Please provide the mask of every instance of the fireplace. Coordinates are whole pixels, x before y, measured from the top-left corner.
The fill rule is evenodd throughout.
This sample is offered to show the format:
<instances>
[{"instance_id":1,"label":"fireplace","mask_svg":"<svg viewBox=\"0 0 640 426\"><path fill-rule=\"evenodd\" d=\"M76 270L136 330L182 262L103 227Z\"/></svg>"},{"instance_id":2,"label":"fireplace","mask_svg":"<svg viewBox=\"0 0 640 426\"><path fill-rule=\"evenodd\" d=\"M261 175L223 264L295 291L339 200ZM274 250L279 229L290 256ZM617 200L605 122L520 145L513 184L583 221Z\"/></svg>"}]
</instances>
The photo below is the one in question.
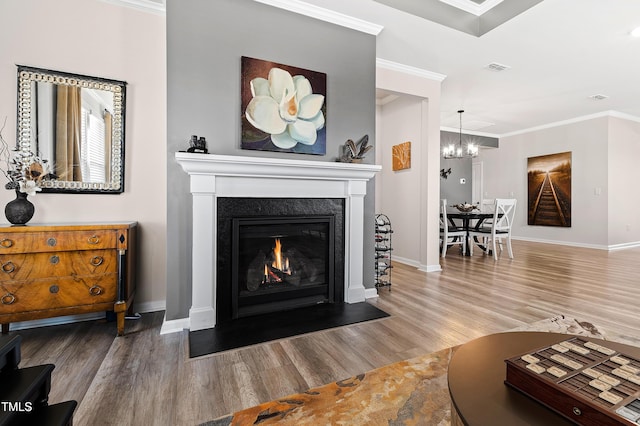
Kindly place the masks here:
<instances>
[{"instance_id":1,"label":"fireplace","mask_svg":"<svg viewBox=\"0 0 640 426\"><path fill-rule=\"evenodd\" d=\"M363 269L364 218L365 214L364 198L367 192L367 183L382 167L368 164L347 164L338 162L222 155L212 154L208 155L178 152L175 157L180 166L189 174L192 197L192 272L191 287L192 305L189 311L189 327L191 331L216 327L216 321L232 319L231 266L230 262L232 223L233 218L269 216L287 216L332 215L336 217L334 224L334 298L336 302L357 303L365 300ZM231 216L225 204L231 199L244 206ZM271 199L273 209L266 215L264 206L255 204L257 199ZM324 203L335 206L338 199L341 213L315 208ZM285 210L296 199L304 199L305 206L292 210Z\"/></svg>"},{"instance_id":2,"label":"fireplace","mask_svg":"<svg viewBox=\"0 0 640 426\"><path fill-rule=\"evenodd\" d=\"M279 217L235 218L232 222L232 285L232 319L248 316L284 310L321 303L334 303L334 216L295 217Z\"/></svg>"},{"instance_id":3,"label":"fireplace","mask_svg":"<svg viewBox=\"0 0 640 426\"><path fill-rule=\"evenodd\" d=\"M217 220L218 225L217 242L218 248L216 279L218 283L216 303L217 323L222 323L249 316L285 310L322 303L342 302L344 281L344 226L345 204L343 199L222 197L218 199Z\"/></svg>"}]
</instances>

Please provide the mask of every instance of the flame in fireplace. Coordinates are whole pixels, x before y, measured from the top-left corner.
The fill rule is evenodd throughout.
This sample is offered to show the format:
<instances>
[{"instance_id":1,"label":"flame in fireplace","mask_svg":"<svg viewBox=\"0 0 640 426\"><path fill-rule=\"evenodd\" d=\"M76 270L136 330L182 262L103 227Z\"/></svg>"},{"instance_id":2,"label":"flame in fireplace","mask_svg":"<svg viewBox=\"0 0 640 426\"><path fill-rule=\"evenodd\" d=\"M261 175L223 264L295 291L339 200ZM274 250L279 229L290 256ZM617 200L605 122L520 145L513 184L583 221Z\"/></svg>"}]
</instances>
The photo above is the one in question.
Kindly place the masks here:
<instances>
[{"instance_id":1,"label":"flame in fireplace","mask_svg":"<svg viewBox=\"0 0 640 426\"><path fill-rule=\"evenodd\" d=\"M274 262L271 265L281 271L283 270L282 253L282 247L281 242L279 238L275 238L275 246L273 250L273 251L275 258Z\"/></svg>"},{"instance_id":2,"label":"flame in fireplace","mask_svg":"<svg viewBox=\"0 0 640 426\"><path fill-rule=\"evenodd\" d=\"M282 245L280 239L276 237L275 242L275 246L273 250L274 257L274 261L273 261L271 266L282 272L291 276L291 272L289 264L289 259L283 256L282 251Z\"/></svg>"}]
</instances>

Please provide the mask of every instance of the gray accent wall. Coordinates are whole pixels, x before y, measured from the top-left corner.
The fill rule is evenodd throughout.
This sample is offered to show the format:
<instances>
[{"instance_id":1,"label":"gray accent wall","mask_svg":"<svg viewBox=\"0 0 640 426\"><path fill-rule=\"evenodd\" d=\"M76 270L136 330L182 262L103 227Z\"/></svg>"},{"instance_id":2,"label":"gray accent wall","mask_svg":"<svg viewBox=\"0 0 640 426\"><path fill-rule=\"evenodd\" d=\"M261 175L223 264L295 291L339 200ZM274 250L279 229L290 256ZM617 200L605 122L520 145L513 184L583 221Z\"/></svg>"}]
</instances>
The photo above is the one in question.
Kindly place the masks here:
<instances>
[{"instance_id":1,"label":"gray accent wall","mask_svg":"<svg viewBox=\"0 0 640 426\"><path fill-rule=\"evenodd\" d=\"M441 158L441 169L447 170L451 167L451 172L446 179L440 176L440 198L447 199L448 205L467 202L472 203L479 200L472 200L472 159L468 158L460 159L447 159ZM499 148L499 139L492 137L474 135L463 133L463 145L467 142L471 141L482 147ZM458 144L460 137L458 132L441 131L441 148L447 147L450 143ZM461 183L461 179L465 180L464 184Z\"/></svg>"},{"instance_id":2,"label":"gray accent wall","mask_svg":"<svg viewBox=\"0 0 640 426\"><path fill-rule=\"evenodd\" d=\"M468 158L460 159L449 159L440 158L441 169L447 170L451 167L451 172L446 179L440 176L440 198L447 200L448 205L456 204L465 202L472 203L472 159ZM461 183L461 179L464 179L465 183Z\"/></svg>"},{"instance_id":3,"label":"gray accent wall","mask_svg":"<svg viewBox=\"0 0 640 426\"><path fill-rule=\"evenodd\" d=\"M375 146L375 75L376 43L375 36L359 32L248 0L167 0L167 226L167 286L166 319L170 320L188 317L191 300L191 199L188 176L175 161L174 152L187 149L190 135L206 136L210 154L274 157L316 161L334 161L346 139L357 140L366 133ZM327 155L323 156L241 150L240 64L242 55L327 73ZM365 240L364 287L373 287L373 256L374 186L371 180L365 200L366 218ZM374 163L375 153L370 151L365 162Z\"/></svg>"}]
</instances>

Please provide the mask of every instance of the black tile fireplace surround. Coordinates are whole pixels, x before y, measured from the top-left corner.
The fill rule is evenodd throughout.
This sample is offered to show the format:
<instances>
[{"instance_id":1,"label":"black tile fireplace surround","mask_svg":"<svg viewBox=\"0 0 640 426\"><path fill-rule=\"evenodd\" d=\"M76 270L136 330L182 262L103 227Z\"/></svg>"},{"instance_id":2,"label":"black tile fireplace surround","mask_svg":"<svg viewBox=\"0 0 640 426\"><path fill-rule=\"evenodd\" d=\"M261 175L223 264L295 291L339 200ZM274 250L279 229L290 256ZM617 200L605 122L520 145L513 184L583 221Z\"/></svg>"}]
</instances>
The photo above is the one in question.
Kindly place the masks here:
<instances>
[{"instance_id":1,"label":"black tile fireplace surround","mask_svg":"<svg viewBox=\"0 0 640 426\"><path fill-rule=\"evenodd\" d=\"M332 256L331 275L327 281L333 287L327 291L330 297L323 296L282 302L275 309L288 309L317 303L320 299L332 302L343 302L344 295L345 199L335 199L313 198L251 198L219 197L217 201L217 261L216 265L217 283L216 306L217 324L229 323L238 317L238 289L234 288L234 277L237 285L237 274L233 273L234 263L232 257L238 251L234 244L234 226L238 232L238 223L254 223L254 218L261 222L274 217L276 223L288 217L298 222L314 222L314 217L319 218L319 222L330 223L331 229L333 251ZM251 316L253 308L249 308L240 316ZM263 313L258 309L255 314Z\"/></svg>"}]
</instances>

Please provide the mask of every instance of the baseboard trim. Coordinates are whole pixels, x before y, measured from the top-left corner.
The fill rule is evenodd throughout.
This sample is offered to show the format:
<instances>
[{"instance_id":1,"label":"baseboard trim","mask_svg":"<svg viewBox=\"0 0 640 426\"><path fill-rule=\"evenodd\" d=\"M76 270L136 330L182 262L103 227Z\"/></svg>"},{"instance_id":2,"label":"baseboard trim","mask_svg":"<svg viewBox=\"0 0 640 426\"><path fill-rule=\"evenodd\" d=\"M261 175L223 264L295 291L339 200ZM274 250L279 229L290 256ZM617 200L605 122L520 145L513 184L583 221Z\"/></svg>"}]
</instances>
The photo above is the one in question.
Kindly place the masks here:
<instances>
[{"instance_id":1,"label":"baseboard trim","mask_svg":"<svg viewBox=\"0 0 640 426\"><path fill-rule=\"evenodd\" d=\"M513 240L518 240L530 242L560 245L575 247L587 248L603 250L607 250L608 248L607 246L601 245L582 243L553 240L549 240L529 237L511 236Z\"/></svg>"},{"instance_id":2,"label":"baseboard trim","mask_svg":"<svg viewBox=\"0 0 640 426\"><path fill-rule=\"evenodd\" d=\"M370 299L379 297L378 296L378 292L376 288L365 288L365 299Z\"/></svg>"},{"instance_id":3,"label":"baseboard trim","mask_svg":"<svg viewBox=\"0 0 640 426\"><path fill-rule=\"evenodd\" d=\"M406 265L414 267L423 272L431 273L432 272L438 272L442 271L440 264L432 265L424 265L419 262L414 260L396 256L391 259L395 262L398 262Z\"/></svg>"},{"instance_id":4,"label":"baseboard trim","mask_svg":"<svg viewBox=\"0 0 640 426\"><path fill-rule=\"evenodd\" d=\"M436 272L441 272L442 268L440 264L436 264L438 265L420 265L417 269L421 271L429 273Z\"/></svg>"},{"instance_id":5,"label":"baseboard trim","mask_svg":"<svg viewBox=\"0 0 640 426\"><path fill-rule=\"evenodd\" d=\"M97 320L105 318L105 312L96 312L94 313L64 316L33 320L10 323L10 331L14 331L35 328L75 323L79 322Z\"/></svg>"},{"instance_id":6,"label":"baseboard trim","mask_svg":"<svg viewBox=\"0 0 640 426\"><path fill-rule=\"evenodd\" d=\"M421 264L417 261L410 259L397 256L393 256L392 259L393 262L397 262L410 266L412 266L417 268L421 266Z\"/></svg>"},{"instance_id":7,"label":"baseboard trim","mask_svg":"<svg viewBox=\"0 0 640 426\"><path fill-rule=\"evenodd\" d=\"M633 248L640 247L640 241L636 242L623 243L619 244L611 245L602 245L581 243L564 241L552 240L541 239L526 237L516 236L512 236L512 240L518 240L530 242L551 244L568 246L573 247L587 248L594 249L611 251L627 249Z\"/></svg>"},{"instance_id":8,"label":"baseboard trim","mask_svg":"<svg viewBox=\"0 0 640 426\"><path fill-rule=\"evenodd\" d=\"M173 320L166 320L166 312L164 317L160 332L161 335L174 333L177 332L181 332L185 329L190 329L190 318L181 318Z\"/></svg>"},{"instance_id":9,"label":"baseboard trim","mask_svg":"<svg viewBox=\"0 0 640 426\"><path fill-rule=\"evenodd\" d=\"M640 247L640 241L638 242L634 242L626 243L611 245L608 246L609 251L615 251L628 249Z\"/></svg>"},{"instance_id":10,"label":"baseboard trim","mask_svg":"<svg viewBox=\"0 0 640 426\"><path fill-rule=\"evenodd\" d=\"M35 320L16 322L10 323L10 330L14 331L35 328L51 326L68 324L80 322L97 320L105 318L106 314L105 312L95 312L93 313L54 317ZM134 312L145 313L161 311L165 310L166 301L161 301L143 302L139 304L134 303Z\"/></svg>"}]
</instances>

